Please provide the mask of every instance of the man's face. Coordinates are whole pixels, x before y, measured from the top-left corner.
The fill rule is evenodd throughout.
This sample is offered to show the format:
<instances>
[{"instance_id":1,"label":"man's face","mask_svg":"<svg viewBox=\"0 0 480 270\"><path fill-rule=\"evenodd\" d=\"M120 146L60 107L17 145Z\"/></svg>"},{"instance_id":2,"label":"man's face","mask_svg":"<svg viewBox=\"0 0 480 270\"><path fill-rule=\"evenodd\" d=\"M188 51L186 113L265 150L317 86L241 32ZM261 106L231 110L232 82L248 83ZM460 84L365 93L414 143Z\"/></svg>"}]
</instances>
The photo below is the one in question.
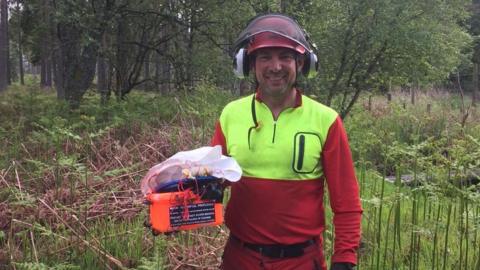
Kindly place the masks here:
<instances>
[{"instance_id":1,"label":"man's face","mask_svg":"<svg viewBox=\"0 0 480 270\"><path fill-rule=\"evenodd\" d=\"M303 59L296 60L296 54L292 49L272 47L273 48L264 48L256 50L256 56L254 66L254 71L259 85L259 89L264 96L277 97L285 96L291 89L296 80L296 69L303 67Z\"/></svg>"}]
</instances>

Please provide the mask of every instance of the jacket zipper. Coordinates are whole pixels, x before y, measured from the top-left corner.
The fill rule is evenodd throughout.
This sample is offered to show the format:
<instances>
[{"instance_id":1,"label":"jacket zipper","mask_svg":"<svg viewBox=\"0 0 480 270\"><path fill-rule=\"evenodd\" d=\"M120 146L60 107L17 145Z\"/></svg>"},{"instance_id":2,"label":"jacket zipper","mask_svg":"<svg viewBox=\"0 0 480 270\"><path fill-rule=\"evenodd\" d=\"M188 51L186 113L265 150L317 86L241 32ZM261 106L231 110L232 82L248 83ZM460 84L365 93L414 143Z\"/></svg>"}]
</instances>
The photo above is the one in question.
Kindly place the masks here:
<instances>
[{"instance_id":1,"label":"jacket zipper","mask_svg":"<svg viewBox=\"0 0 480 270\"><path fill-rule=\"evenodd\" d=\"M273 132L272 143L276 142L275 141L276 127L276 121L274 121L274 125L273 128L274 126Z\"/></svg>"},{"instance_id":2,"label":"jacket zipper","mask_svg":"<svg viewBox=\"0 0 480 270\"><path fill-rule=\"evenodd\" d=\"M276 130L276 126L278 119L280 116L285 110L284 108L284 110L280 112L276 118L275 117L272 112L273 124L273 130L272 143L275 143Z\"/></svg>"}]
</instances>

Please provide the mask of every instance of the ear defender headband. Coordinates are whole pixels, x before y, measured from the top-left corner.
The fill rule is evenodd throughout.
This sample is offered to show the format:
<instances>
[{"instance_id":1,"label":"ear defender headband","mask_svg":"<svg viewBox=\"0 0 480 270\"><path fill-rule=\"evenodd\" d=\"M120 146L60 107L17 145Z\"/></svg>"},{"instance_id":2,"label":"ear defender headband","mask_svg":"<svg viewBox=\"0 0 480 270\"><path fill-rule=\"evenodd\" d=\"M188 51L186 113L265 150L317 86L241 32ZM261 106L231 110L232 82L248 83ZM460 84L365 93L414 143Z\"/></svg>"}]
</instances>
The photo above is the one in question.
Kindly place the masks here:
<instances>
[{"instance_id":1,"label":"ear defender headband","mask_svg":"<svg viewBox=\"0 0 480 270\"><path fill-rule=\"evenodd\" d=\"M263 47L275 47L274 43L259 45L255 44L256 35L260 39L268 33L272 33L280 36L279 42L279 47L286 47L294 50L305 57L304 65L301 71L303 75L310 79L315 77L318 72L318 58L316 54L316 46L311 41L308 34L304 29L300 28L298 23L292 18L281 14L269 14L265 15L260 15L252 19L245 30L238 37L233 46L234 50L233 65L234 73L238 78L242 79L248 76L250 68L250 59L251 55L249 54L252 50L252 45L255 49Z\"/></svg>"}]
</instances>

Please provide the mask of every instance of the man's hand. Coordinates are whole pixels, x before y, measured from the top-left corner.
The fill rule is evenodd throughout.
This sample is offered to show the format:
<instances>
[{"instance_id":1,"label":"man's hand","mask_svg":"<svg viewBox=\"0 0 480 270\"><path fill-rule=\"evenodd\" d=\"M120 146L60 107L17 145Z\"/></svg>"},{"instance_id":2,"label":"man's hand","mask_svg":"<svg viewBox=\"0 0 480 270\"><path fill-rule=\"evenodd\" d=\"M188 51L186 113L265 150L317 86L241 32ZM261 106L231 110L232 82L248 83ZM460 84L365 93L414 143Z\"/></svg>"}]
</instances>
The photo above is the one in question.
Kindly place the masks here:
<instances>
[{"instance_id":1,"label":"man's hand","mask_svg":"<svg viewBox=\"0 0 480 270\"><path fill-rule=\"evenodd\" d=\"M330 269L331 270L353 270L355 269L353 264L349 263L345 263L341 262L339 263L333 263Z\"/></svg>"}]
</instances>

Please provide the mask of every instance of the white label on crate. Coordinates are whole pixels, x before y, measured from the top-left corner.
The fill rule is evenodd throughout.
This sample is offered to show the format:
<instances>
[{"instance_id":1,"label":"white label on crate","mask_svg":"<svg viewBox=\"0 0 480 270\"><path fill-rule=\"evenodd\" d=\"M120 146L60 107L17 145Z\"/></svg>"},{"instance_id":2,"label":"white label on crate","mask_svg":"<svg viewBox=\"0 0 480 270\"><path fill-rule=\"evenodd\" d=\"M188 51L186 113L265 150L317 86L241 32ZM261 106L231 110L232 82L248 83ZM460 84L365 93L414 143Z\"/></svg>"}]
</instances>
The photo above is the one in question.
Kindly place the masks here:
<instances>
[{"instance_id":1,"label":"white label on crate","mask_svg":"<svg viewBox=\"0 0 480 270\"><path fill-rule=\"evenodd\" d=\"M215 222L215 202L206 202L208 203L191 204L187 205L187 209L185 209L185 206L175 206L169 208L170 218L170 227L178 227L184 225L188 225L206 223Z\"/></svg>"}]
</instances>

